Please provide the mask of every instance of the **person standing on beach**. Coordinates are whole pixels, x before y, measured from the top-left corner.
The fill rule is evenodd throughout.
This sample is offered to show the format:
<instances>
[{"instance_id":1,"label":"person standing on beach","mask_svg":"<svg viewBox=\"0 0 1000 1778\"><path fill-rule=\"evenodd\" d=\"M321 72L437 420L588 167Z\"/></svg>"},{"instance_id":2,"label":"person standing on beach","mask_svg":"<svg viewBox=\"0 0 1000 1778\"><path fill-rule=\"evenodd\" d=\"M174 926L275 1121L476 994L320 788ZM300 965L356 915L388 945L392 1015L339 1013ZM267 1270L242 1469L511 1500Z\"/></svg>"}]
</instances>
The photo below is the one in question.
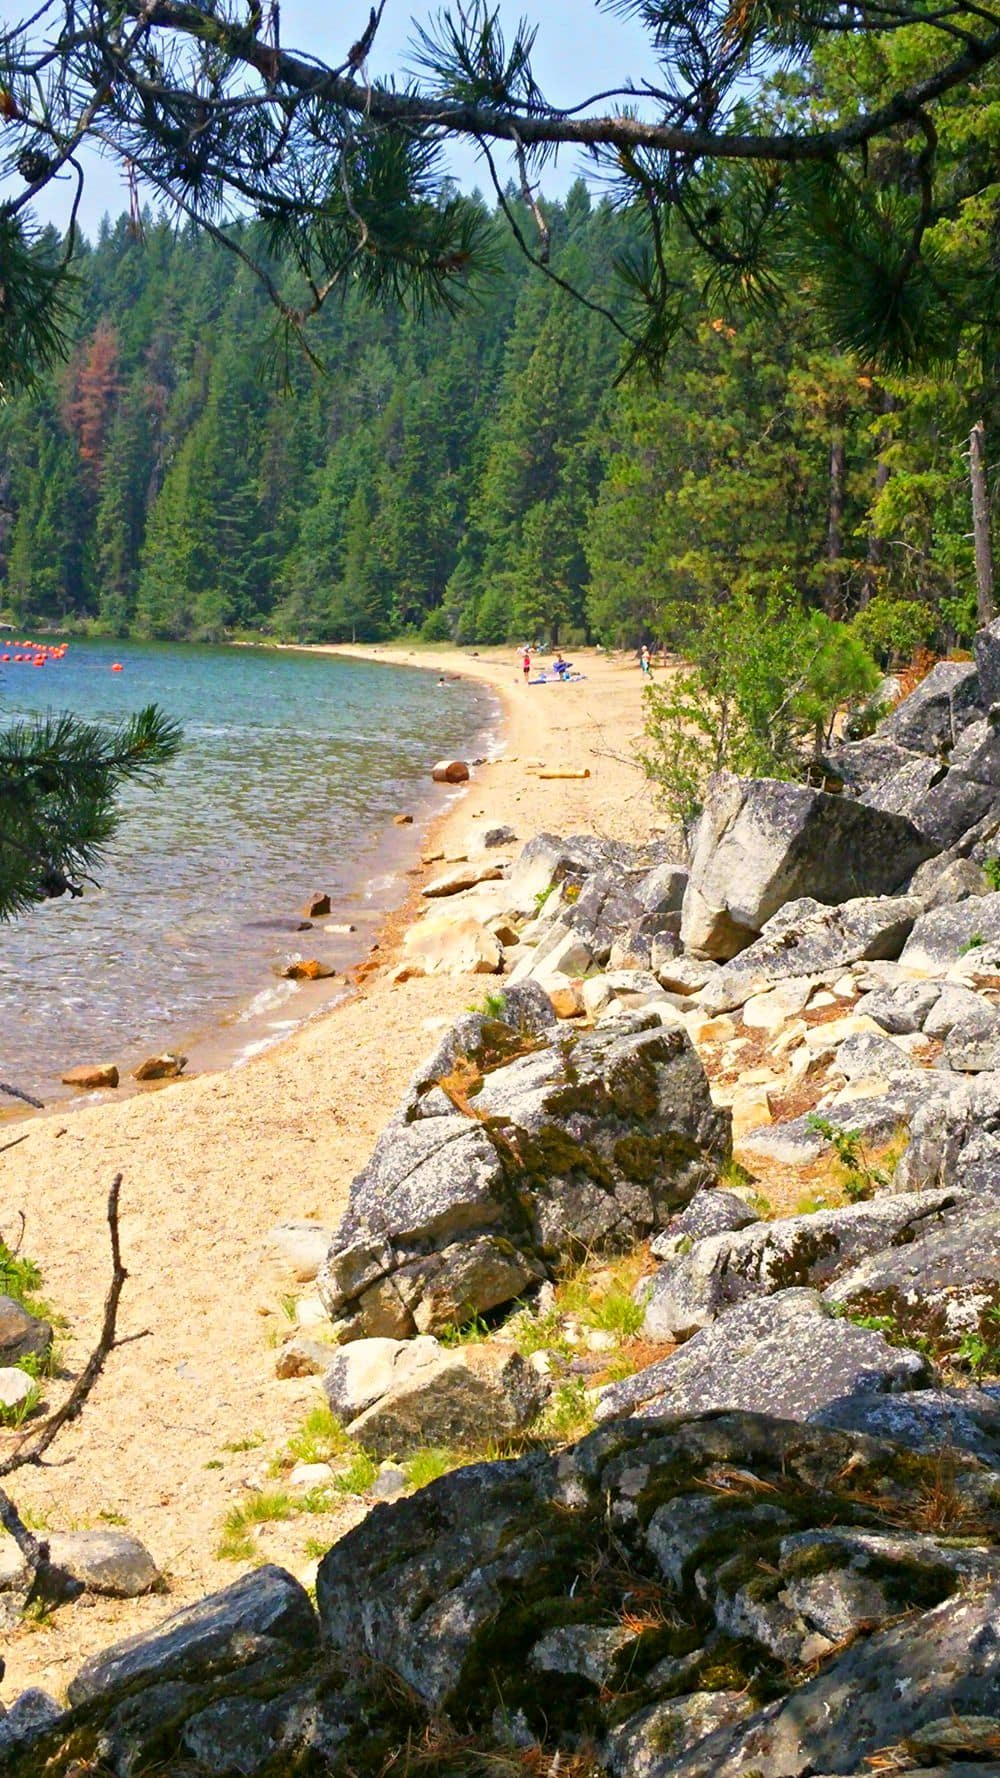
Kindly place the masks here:
<instances>
[{"instance_id":1,"label":"person standing on beach","mask_svg":"<svg viewBox=\"0 0 1000 1778\"><path fill-rule=\"evenodd\" d=\"M523 651L522 668L525 684L528 684L531 668L531 658L529 649L526 645Z\"/></svg>"},{"instance_id":2,"label":"person standing on beach","mask_svg":"<svg viewBox=\"0 0 1000 1778\"><path fill-rule=\"evenodd\" d=\"M651 661L648 646L644 645L641 650L640 660L641 670L644 676L649 675L651 670Z\"/></svg>"}]
</instances>

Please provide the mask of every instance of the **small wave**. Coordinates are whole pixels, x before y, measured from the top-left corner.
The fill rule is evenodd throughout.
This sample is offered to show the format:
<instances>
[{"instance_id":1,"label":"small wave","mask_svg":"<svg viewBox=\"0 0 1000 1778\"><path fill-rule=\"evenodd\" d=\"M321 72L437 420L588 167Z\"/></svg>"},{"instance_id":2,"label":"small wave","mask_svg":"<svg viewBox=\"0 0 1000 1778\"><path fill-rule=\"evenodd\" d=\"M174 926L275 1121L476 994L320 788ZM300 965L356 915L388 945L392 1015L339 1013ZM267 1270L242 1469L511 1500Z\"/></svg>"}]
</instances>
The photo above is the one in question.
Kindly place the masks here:
<instances>
[{"instance_id":1,"label":"small wave","mask_svg":"<svg viewBox=\"0 0 1000 1778\"><path fill-rule=\"evenodd\" d=\"M278 1008L296 992L296 984L291 981L281 981L267 987L256 994L249 1004L242 1008L236 1018L236 1023L245 1023L265 1017L269 1012Z\"/></svg>"}]
</instances>

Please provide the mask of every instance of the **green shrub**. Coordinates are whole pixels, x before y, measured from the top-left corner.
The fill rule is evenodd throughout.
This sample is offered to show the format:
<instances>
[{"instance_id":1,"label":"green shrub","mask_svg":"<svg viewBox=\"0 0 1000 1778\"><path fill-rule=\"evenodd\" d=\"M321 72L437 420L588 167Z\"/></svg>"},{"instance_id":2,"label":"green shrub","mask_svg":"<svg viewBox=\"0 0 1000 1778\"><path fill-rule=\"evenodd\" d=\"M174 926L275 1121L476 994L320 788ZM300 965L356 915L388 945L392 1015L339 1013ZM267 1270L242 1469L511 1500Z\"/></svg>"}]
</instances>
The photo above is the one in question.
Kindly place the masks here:
<instances>
[{"instance_id":1,"label":"green shrub","mask_svg":"<svg viewBox=\"0 0 1000 1778\"><path fill-rule=\"evenodd\" d=\"M467 1344L481 1343L489 1337L490 1328L480 1315L474 1311L470 1305L466 1313L454 1322L445 1323L438 1331L438 1339L443 1347L457 1347Z\"/></svg>"},{"instance_id":2,"label":"green shrub","mask_svg":"<svg viewBox=\"0 0 1000 1778\"><path fill-rule=\"evenodd\" d=\"M804 609L788 591L778 587L760 601L745 593L689 619L680 646L690 665L644 688L645 744L639 759L675 820L686 822L700 806L708 776L723 769L747 776L802 777L811 743L814 748L828 740L838 708L872 695L880 675L872 658L850 627Z\"/></svg>"},{"instance_id":3,"label":"green shrub","mask_svg":"<svg viewBox=\"0 0 1000 1778\"><path fill-rule=\"evenodd\" d=\"M891 666L910 660L919 648L928 645L935 636L938 626L938 615L934 607L920 601L894 598L879 594L854 618L851 627L858 640L876 656Z\"/></svg>"},{"instance_id":4,"label":"green shrub","mask_svg":"<svg viewBox=\"0 0 1000 1778\"><path fill-rule=\"evenodd\" d=\"M437 608L427 613L420 627L420 639L427 643L449 643L452 639L451 630L447 616L441 608Z\"/></svg>"},{"instance_id":5,"label":"green shrub","mask_svg":"<svg viewBox=\"0 0 1000 1778\"><path fill-rule=\"evenodd\" d=\"M363 1494L371 1487L378 1474L378 1464L365 1450L355 1449L354 1454L344 1470L333 1476L330 1486L339 1493L356 1494Z\"/></svg>"},{"instance_id":6,"label":"green shrub","mask_svg":"<svg viewBox=\"0 0 1000 1778\"><path fill-rule=\"evenodd\" d=\"M857 1131L843 1129L814 1112L807 1119L808 1125L831 1144L842 1168L841 1186L845 1196L851 1204L869 1199L877 1188L888 1189L892 1183L892 1174L888 1169L877 1167L870 1162Z\"/></svg>"},{"instance_id":7,"label":"green shrub","mask_svg":"<svg viewBox=\"0 0 1000 1778\"><path fill-rule=\"evenodd\" d=\"M594 1404L588 1397L585 1383L579 1379L571 1379L562 1383L555 1389L534 1429L540 1438L562 1443L580 1438L593 1429L595 1422Z\"/></svg>"}]
</instances>

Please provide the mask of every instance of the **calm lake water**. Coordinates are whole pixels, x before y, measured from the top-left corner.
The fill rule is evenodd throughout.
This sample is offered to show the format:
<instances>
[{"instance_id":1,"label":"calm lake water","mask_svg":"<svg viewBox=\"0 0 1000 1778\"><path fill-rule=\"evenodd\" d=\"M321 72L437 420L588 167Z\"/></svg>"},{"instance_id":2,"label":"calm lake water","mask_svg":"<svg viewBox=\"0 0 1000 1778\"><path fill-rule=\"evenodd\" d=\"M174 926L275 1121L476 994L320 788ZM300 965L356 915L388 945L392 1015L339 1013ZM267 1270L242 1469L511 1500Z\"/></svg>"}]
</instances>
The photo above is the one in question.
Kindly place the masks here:
<instances>
[{"instance_id":1,"label":"calm lake water","mask_svg":"<svg viewBox=\"0 0 1000 1778\"><path fill-rule=\"evenodd\" d=\"M443 754L485 752L496 709L486 694L457 680L440 687L432 673L270 650L72 642L63 660L46 666L0 665L0 722L63 708L91 720L111 722L153 701L184 725L184 748L158 791L128 790L125 823L83 900L50 902L0 930L0 1078L48 1100L60 1095L59 1074L72 1064L107 1059L124 1068L149 1051L180 1046L227 1026L230 1053L248 1052L315 1011L322 989L278 981L274 966L297 955L316 956L341 969L365 952L382 912L401 899L399 872L414 861L422 818L445 806L446 792L429 784L429 765ZM316 888L331 895L330 924L354 923L355 936L291 930L305 899ZM414 829L391 825L400 809L414 813Z\"/></svg>"}]
</instances>

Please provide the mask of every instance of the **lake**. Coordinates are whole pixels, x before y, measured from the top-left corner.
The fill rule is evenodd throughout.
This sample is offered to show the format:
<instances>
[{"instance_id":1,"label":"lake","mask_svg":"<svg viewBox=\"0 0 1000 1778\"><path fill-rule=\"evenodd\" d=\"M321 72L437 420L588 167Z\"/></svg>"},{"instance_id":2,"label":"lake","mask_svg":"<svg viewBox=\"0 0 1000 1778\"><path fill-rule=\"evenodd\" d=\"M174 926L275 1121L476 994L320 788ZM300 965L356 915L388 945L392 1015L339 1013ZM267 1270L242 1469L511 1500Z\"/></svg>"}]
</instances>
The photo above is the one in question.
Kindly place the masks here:
<instances>
[{"instance_id":1,"label":"lake","mask_svg":"<svg viewBox=\"0 0 1000 1778\"><path fill-rule=\"evenodd\" d=\"M275 967L297 956L316 956L341 970L364 954L386 909L402 900L401 871L414 862L422 823L454 793L430 784L429 767L439 756L486 753L497 708L484 690L455 680L439 686L435 674L330 656L279 650L71 641L64 659L44 666L0 664L0 722L63 709L92 721L114 721L153 701L184 726L184 748L157 791L129 788L123 797L126 820L83 899L52 901L0 929L0 1078L46 1100L65 1094L58 1076L72 1064L114 1060L123 1071L147 1053L185 1046L223 1027L233 1058L275 1039L330 998L329 988L279 981ZM333 911L310 932L293 931L302 906L314 889L329 892ZM400 810L414 814L414 828L392 825ZM326 925L355 925L354 934L327 933Z\"/></svg>"}]
</instances>

